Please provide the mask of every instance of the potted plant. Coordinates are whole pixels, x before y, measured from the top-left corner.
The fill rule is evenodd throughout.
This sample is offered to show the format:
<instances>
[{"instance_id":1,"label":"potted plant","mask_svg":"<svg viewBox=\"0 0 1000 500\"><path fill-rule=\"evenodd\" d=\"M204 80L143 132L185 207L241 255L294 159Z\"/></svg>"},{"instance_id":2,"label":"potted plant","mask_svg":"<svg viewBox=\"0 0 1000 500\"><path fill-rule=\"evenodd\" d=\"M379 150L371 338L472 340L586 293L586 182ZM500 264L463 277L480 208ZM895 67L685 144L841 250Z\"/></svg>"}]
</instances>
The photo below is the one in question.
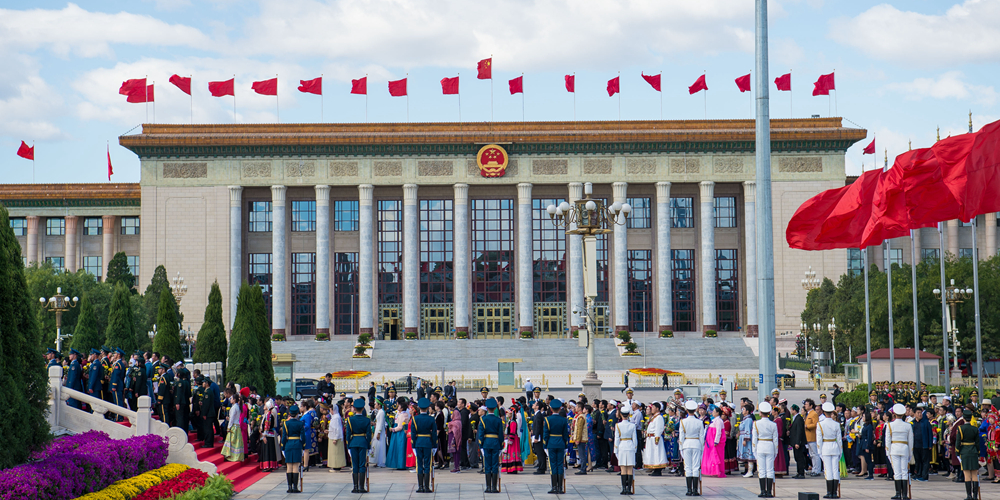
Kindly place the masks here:
<instances>
[{"instance_id":1,"label":"potted plant","mask_svg":"<svg viewBox=\"0 0 1000 500\"><path fill-rule=\"evenodd\" d=\"M317 332L315 336L315 340L318 341L328 341L330 340L330 336L328 332Z\"/></svg>"},{"instance_id":2,"label":"potted plant","mask_svg":"<svg viewBox=\"0 0 1000 500\"><path fill-rule=\"evenodd\" d=\"M529 331L522 331L520 332L520 336L519 338L523 340L532 339L533 337L533 332Z\"/></svg>"},{"instance_id":3,"label":"potted plant","mask_svg":"<svg viewBox=\"0 0 1000 500\"><path fill-rule=\"evenodd\" d=\"M624 346L631 342L632 338L630 334L627 330L620 330L617 334L619 341L618 346Z\"/></svg>"},{"instance_id":4,"label":"potted plant","mask_svg":"<svg viewBox=\"0 0 1000 500\"><path fill-rule=\"evenodd\" d=\"M362 345L358 344L360 345L355 346L355 352L353 356L355 358L371 358L366 352L369 346Z\"/></svg>"},{"instance_id":5,"label":"potted plant","mask_svg":"<svg viewBox=\"0 0 1000 500\"><path fill-rule=\"evenodd\" d=\"M707 330L705 333L705 337L712 338L717 338L718 336L717 331L715 330Z\"/></svg>"},{"instance_id":6,"label":"potted plant","mask_svg":"<svg viewBox=\"0 0 1000 500\"><path fill-rule=\"evenodd\" d=\"M637 352L637 343L630 341L625 344L625 351L622 355L629 356L636 356L641 354Z\"/></svg>"},{"instance_id":7,"label":"potted plant","mask_svg":"<svg viewBox=\"0 0 1000 500\"><path fill-rule=\"evenodd\" d=\"M463 330L459 331L456 331L456 338L460 340L465 340L469 338L469 334L467 330Z\"/></svg>"},{"instance_id":8,"label":"potted plant","mask_svg":"<svg viewBox=\"0 0 1000 500\"><path fill-rule=\"evenodd\" d=\"M417 332L409 331L405 333L405 340L411 341L417 339Z\"/></svg>"},{"instance_id":9,"label":"potted plant","mask_svg":"<svg viewBox=\"0 0 1000 500\"><path fill-rule=\"evenodd\" d=\"M369 333L361 333L358 337L358 342L360 345L369 346L372 339L372 335Z\"/></svg>"},{"instance_id":10,"label":"potted plant","mask_svg":"<svg viewBox=\"0 0 1000 500\"><path fill-rule=\"evenodd\" d=\"M666 330L661 330L659 334L660 338L673 338L674 336L673 332L674 331L665 329Z\"/></svg>"},{"instance_id":11,"label":"potted plant","mask_svg":"<svg viewBox=\"0 0 1000 500\"><path fill-rule=\"evenodd\" d=\"M577 339L579 338L579 330L573 330L571 334L572 338Z\"/></svg>"},{"instance_id":12,"label":"potted plant","mask_svg":"<svg viewBox=\"0 0 1000 500\"><path fill-rule=\"evenodd\" d=\"M286 337L284 333L273 333L272 336L271 340L275 342L279 342L287 340L286 339Z\"/></svg>"}]
</instances>

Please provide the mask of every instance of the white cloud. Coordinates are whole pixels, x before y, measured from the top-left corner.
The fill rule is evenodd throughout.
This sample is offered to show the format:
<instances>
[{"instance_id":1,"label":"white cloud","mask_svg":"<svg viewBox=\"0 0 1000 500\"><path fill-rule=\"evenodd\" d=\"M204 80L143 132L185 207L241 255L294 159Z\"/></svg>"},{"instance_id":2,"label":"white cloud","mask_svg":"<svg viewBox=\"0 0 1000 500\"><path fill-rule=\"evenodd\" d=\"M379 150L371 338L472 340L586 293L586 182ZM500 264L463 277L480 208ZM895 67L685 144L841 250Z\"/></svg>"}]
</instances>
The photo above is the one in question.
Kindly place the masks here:
<instances>
[{"instance_id":1,"label":"white cloud","mask_svg":"<svg viewBox=\"0 0 1000 500\"><path fill-rule=\"evenodd\" d=\"M852 46L875 58L904 65L909 64L924 66L952 66L963 63L979 63L992 62L1000 59L1000 3L994 0L968 0L963 3L954 5L941 15L931 15L908 11L902 11L888 4L877 5L853 18L842 18L831 21L830 36L841 44Z\"/></svg>"},{"instance_id":2,"label":"white cloud","mask_svg":"<svg viewBox=\"0 0 1000 500\"><path fill-rule=\"evenodd\" d=\"M38 64L32 58L17 54L0 54L0 114L3 118L0 122L0 134L24 140L43 140L61 139L66 136L52 121L61 111L63 101L60 95L40 76Z\"/></svg>"},{"instance_id":3,"label":"white cloud","mask_svg":"<svg viewBox=\"0 0 1000 500\"><path fill-rule=\"evenodd\" d=\"M917 78L911 82L887 84L885 88L892 92L898 92L905 98L911 100L919 100L925 98L970 100L970 101L990 106L996 102L997 94L993 86L985 86L969 84L962 80L964 75L958 71L949 71L936 78Z\"/></svg>"}]
</instances>

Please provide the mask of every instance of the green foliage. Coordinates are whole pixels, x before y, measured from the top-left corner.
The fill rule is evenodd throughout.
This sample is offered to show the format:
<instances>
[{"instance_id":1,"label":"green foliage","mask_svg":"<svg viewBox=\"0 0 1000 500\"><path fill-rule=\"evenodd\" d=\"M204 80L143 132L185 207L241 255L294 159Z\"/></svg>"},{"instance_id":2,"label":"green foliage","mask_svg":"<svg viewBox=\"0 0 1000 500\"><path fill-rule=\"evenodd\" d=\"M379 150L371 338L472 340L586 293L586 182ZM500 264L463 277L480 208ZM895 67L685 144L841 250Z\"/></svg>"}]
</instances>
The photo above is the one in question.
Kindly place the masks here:
<instances>
[{"instance_id":1,"label":"green foliage","mask_svg":"<svg viewBox=\"0 0 1000 500\"><path fill-rule=\"evenodd\" d=\"M270 330L267 326L265 305L260 287L243 282L237 298L237 309L230 342L228 369L226 371L228 381L237 383L243 386L255 386L261 395L275 394L275 382L271 363Z\"/></svg>"},{"instance_id":2,"label":"green foliage","mask_svg":"<svg viewBox=\"0 0 1000 500\"><path fill-rule=\"evenodd\" d=\"M626 351L626 352L630 353L634 353L637 352L637 345L634 341L630 341L625 345Z\"/></svg>"},{"instance_id":3,"label":"green foliage","mask_svg":"<svg viewBox=\"0 0 1000 500\"><path fill-rule=\"evenodd\" d=\"M176 310L176 303L172 293L168 288L162 288L161 292L156 325L157 329L153 342L153 350L168 357L174 362L183 360L183 355L180 344L178 320Z\"/></svg>"},{"instance_id":4,"label":"green foliage","mask_svg":"<svg viewBox=\"0 0 1000 500\"><path fill-rule=\"evenodd\" d=\"M272 353L270 339L271 329L267 319L267 310L261 287L255 284L252 288L255 324L257 328L256 338L257 338L261 355L259 359L259 372L264 379L262 383L256 385L261 394L275 394L276 390L272 360Z\"/></svg>"},{"instance_id":5,"label":"green foliage","mask_svg":"<svg viewBox=\"0 0 1000 500\"><path fill-rule=\"evenodd\" d=\"M107 325L108 310L111 301L112 287L97 281L94 276L82 270L72 273L57 270L47 263L40 265L35 263L24 270L30 296L34 299L30 307L40 327L42 347L54 346L56 325L54 314L44 309L37 300L41 297L51 297L57 293L57 289L61 288L63 294L69 297L81 297L86 294L89 296L97 323L97 331L103 334ZM64 335L73 335L80 311L79 306L65 311L62 316L62 327Z\"/></svg>"},{"instance_id":6,"label":"green foliage","mask_svg":"<svg viewBox=\"0 0 1000 500\"><path fill-rule=\"evenodd\" d=\"M219 474L208 478L203 486L199 488L195 488L179 494L171 496L169 500L228 500L235 494L232 481L222 474Z\"/></svg>"},{"instance_id":7,"label":"green foliage","mask_svg":"<svg viewBox=\"0 0 1000 500\"><path fill-rule=\"evenodd\" d=\"M8 468L26 461L31 451L38 448L48 439L49 429L45 416L48 402L48 386L39 327L32 304L38 304L38 299L30 294L23 267L20 246L9 224L8 211L0 205L0 330L0 351L3 355L0 364L0 400L2 404L2 417L0 423L0 469Z\"/></svg>"},{"instance_id":8,"label":"green foliage","mask_svg":"<svg viewBox=\"0 0 1000 500\"><path fill-rule=\"evenodd\" d=\"M107 329L105 333L105 343L111 348L121 348L129 355L137 349L136 334L134 330L133 310L131 300L131 292L122 282L118 282L115 286L109 317Z\"/></svg>"},{"instance_id":9,"label":"green foliage","mask_svg":"<svg viewBox=\"0 0 1000 500\"><path fill-rule=\"evenodd\" d=\"M372 339L372 335L369 333L361 333L358 337L358 343L364 345L370 345L370 343ZM461 333L463 332L458 332Z\"/></svg>"},{"instance_id":10,"label":"green foliage","mask_svg":"<svg viewBox=\"0 0 1000 500\"><path fill-rule=\"evenodd\" d=\"M117 252L108 264L107 275L104 281L113 287L118 283L122 283L127 289L131 289L135 284L135 278L132 274L127 262L127 257L124 252Z\"/></svg>"},{"instance_id":11,"label":"green foliage","mask_svg":"<svg viewBox=\"0 0 1000 500\"><path fill-rule=\"evenodd\" d=\"M661 338L673 338L673 331L671 330L661 330L659 334Z\"/></svg>"},{"instance_id":12,"label":"green foliage","mask_svg":"<svg viewBox=\"0 0 1000 500\"><path fill-rule=\"evenodd\" d=\"M104 335L98 329L93 305L88 293L81 298L79 307L80 312L72 340L71 347L82 353L86 353L93 348L99 348L104 342Z\"/></svg>"},{"instance_id":13,"label":"green foliage","mask_svg":"<svg viewBox=\"0 0 1000 500\"><path fill-rule=\"evenodd\" d=\"M705 333L705 337L710 338L717 338L718 334L716 330L706 330Z\"/></svg>"},{"instance_id":14,"label":"green foliage","mask_svg":"<svg viewBox=\"0 0 1000 500\"><path fill-rule=\"evenodd\" d=\"M152 292L158 295L161 288L164 287L169 286L169 281L165 267L160 265L155 268L154 273L145 291L144 295L148 295ZM158 296L156 300L159 300Z\"/></svg>"},{"instance_id":15,"label":"green foliage","mask_svg":"<svg viewBox=\"0 0 1000 500\"><path fill-rule=\"evenodd\" d=\"M355 349L355 355L358 356L362 356L366 354L366 350L370 347L369 346L361 345L356 345L354 351Z\"/></svg>"},{"instance_id":16,"label":"green foliage","mask_svg":"<svg viewBox=\"0 0 1000 500\"><path fill-rule=\"evenodd\" d=\"M219 285L217 281L212 285L207 306L205 310L204 320L197 337L196 348L192 358L195 363L222 362L224 370L228 349L225 329L222 316L222 297Z\"/></svg>"},{"instance_id":17,"label":"green foliage","mask_svg":"<svg viewBox=\"0 0 1000 500\"><path fill-rule=\"evenodd\" d=\"M849 408L855 406L861 406L869 403L869 393L867 383L860 383L854 391L841 393L836 399L836 403L844 403ZM967 401L972 393L976 390L970 387L961 387L960 391L963 401ZM941 386L927 386L928 393L945 393L945 389ZM939 397L939 403L941 402Z\"/></svg>"},{"instance_id":18,"label":"green foliage","mask_svg":"<svg viewBox=\"0 0 1000 500\"><path fill-rule=\"evenodd\" d=\"M631 333L626 330L621 330L617 332L617 336L620 341L618 345L624 345L630 343L632 339Z\"/></svg>"},{"instance_id":19,"label":"green foliage","mask_svg":"<svg viewBox=\"0 0 1000 500\"><path fill-rule=\"evenodd\" d=\"M152 341L147 334L152 328L147 328L146 321L146 316L145 301L143 297L135 293L130 293L130 300L133 312L133 320L135 337L138 348L144 351L152 351Z\"/></svg>"},{"instance_id":20,"label":"green foliage","mask_svg":"<svg viewBox=\"0 0 1000 500\"><path fill-rule=\"evenodd\" d=\"M143 295L144 300L145 318L145 324L143 331L150 331L158 319L160 299L160 294L165 289L169 290L169 280L164 266L160 265L155 270L152 278ZM178 307L180 306L175 303L176 314L178 318L178 322L183 324L184 318Z\"/></svg>"}]
</instances>

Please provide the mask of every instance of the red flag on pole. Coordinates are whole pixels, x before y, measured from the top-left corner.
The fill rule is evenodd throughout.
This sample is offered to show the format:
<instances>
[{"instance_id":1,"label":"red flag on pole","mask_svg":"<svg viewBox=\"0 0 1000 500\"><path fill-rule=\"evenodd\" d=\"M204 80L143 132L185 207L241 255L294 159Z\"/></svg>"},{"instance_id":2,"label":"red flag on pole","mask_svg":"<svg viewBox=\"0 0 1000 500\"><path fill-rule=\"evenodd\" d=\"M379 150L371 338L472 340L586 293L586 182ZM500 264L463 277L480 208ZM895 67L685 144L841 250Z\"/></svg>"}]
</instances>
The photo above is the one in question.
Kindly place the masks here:
<instances>
[{"instance_id":1,"label":"red flag on pole","mask_svg":"<svg viewBox=\"0 0 1000 500\"><path fill-rule=\"evenodd\" d=\"M153 86L151 83L150 85L133 87L127 94L127 102L132 103L139 103L154 102L154 93Z\"/></svg>"},{"instance_id":2,"label":"red flag on pole","mask_svg":"<svg viewBox=\"0 0 1000 500\"><path fill-rule=\"evenodd\" d=\"M191 96L191 77L181 77L175 74L170 77L168 81L173 84L183 92Z\"/></svg>"},{"instance_id":3,"label":"red flag on pole","mask_svg":"<svg viewBox=\"0 0 1000 500\"><path fill-rule=\"evenodd\" d=\"M110 181L113 174L112 162L111 161L109 146L108 147L107 154L108 180Z\"/></svg>"},{"instance_id":4,"label":"red flag on pole","mask_svg":"<svg viewBox=\"0 0 1000 500\"><path fill-rule=\"evenodd\" d=\"M310 80L300 80L300 85L298 88L299 91L305 93L309 93L317 95L322 95L322 77L320 77Z\"/></svg>"},{"instance_id":5,"label":"red flag on pole","mask_svg":"<svg viewBox=\"0 0 1000 500\"><path fill-rule=\"evenodd\" d=\"M864 229L870 217L875 186L882 172L877 170L871 170L864 173L850 185L825 191L811 198L801 205L790 220L786 229L786 240L791 248L806 250L825 250L843 248L859 247Z\"/></svg>"},{"instance_id":6,"label":"red flag on pole","mask_svg":"<svg viewBox=\"0 0 1000 500\"><path fill-rule=\"evenodd\" d=\"M459 78L457 75L456 77L450 78L446 77L441 80L442 92L446 95L451 95L459 93Z\"/></svg>"},{"instance_id":7,"label":"red flag on pole","mask_svg":"<svg viewBox=\"0 0 1000 500\"><path fill-rule=\"evenodd\" d=\"M352 79L351 94L356 94L367 95L367 76L359 79Z\"/></svg>"},{"instance_id":8,"label":"red flag on pole","mask_svg":"<svg viewBox=\"0 0 1000 500\"><path fill-rule=\"evenodd\" d=\"M23 140L17 152L17 155L23 158L30 160L34 160L34 146L28 146Z\"/></svg>"},{"instance_id":9,"label":"red flag on pole","mask_svg":"<svg viewBox=\"0 0 1000 500\"><path fill-rule=\"evenodd\" d=\"M821 75L814 84L813 96L824 95L829 95L829 90L835 90L835 81L834 72L826 75Z\"/></svg>"},{"instance_id":10,"label":"red flag on pole","mask_svg":"<svg viewBox=\"0 0 1000 500\"><path fill-rule=\"evenodd\" d=\"M616 77L609 80L607 84L607 90L609 97L614 95L620 92L620 77Z\"/></svg>"},{"instance_id":11,"label":"red flag on pole","mask_svg":"<svg viewBox=\"0 0 1000 500\"><path fill-rule=\"evenodd\" d=\"M278 82L277 77L271 79L253 82L252 86L252 90L261 95L276 96L277 94L277 86Z\"/></svg>"},{"instance_id":12,"label":"red flag on pole","mask_svg":"<svg viewBox=\"0 0 1000 500\"><path fill-rule=\"evenodd\" d=\"M693 85L689 86L689 94L694 94L702 90L708 90L706 80L706 76L707 75L703 74L695 81Z\"/></svg>"},{"instance_id":13,"label":"red flag on pole","mask_svg":"<svg viewBox=\"0 0 1000 500\"><path fill-rule=\"evenodd\" d=\"M146 85L146 81L145 77L140 79L131 79L124 81L120 87L119 94L128 96L136 89L145 89Z\"/></svg>"},{"instance_id":14,"label":"red flag on pole","mask_svg":"<svg viewBox=\"0 0 1000 500\"><path fill-rule=\"evenodd\" d=\"M482 60L478 62L477 68L478 74L477 79L492 79L492 58L488 58Z\"/></svg>"},{"instance_id":15,"label":"red flag on pole","mask_svg":"<svg viewBox=\"0 0 1000 500\"><path fill-rule=\"evenodd\" d=\"M776 86L778 91L791 91L791 73L788 73L775 78L774 82Z\"/></svg>"},{"instance_id":16,"label":"red flag on pole","mask_svg":"<svg viewBox=\"0 0 1000 500\"><path fill-rule=\"evenodd\" d=\"M863 150L863 155L871 154L875 154L875 139L873 136L873 139L870 144L866 146Z\"/></svg>"},{"instance_id":17,"label":"red flag on pole","mask_svg":"<svg viewBox=\"0 0 1000 500\"><path fill-rule=\"evenodd\" d=\"M642 72L641 76L653 89L657 91L661 91L661 74L653 75L646 75Z\"/></svg>"},{"instance_id":18,"label":"red flag on pole","mask_svg":"<svg viewBox=\"0 0 1000 500\"><path fill-rule=\"evenodd\" d=\"M388 82L388 88L390 95L395 97L402 96L407 96L407 77L402 79Z\"/></svg>"},{"instance_id":19,"label":"red flag on pole","mask_svg":"<svg viewBox=\"0 0 1000 500\"><path fill-rule=\"evenodd\" d=\"M234 96L234 78L229 80L223 81L209 82L208 85L209 90L212 96L216 97L229 96Z\"/></svg>"},{"instance_id":20,"label":"red flag on pole","mask_svg":"<svg viewBox=\"0 0 1000 500\"><path fill-rule=\"evenodd\" d=\"M523 75L516 78L509 80L509 86L510 94L512 95L516 93L523 93Z\"/></svg>"},{"instance_id":21,"label":"red flag on pole","mask_svg":"<svg viewBox=\"0 0 1000 500\"><path fill-rule=\"evenodd\" d=\"M564 77L566 90L571 93L575 93L575 75L565 75Z\"/></svg>"},{"instance_id":22,"label":"red flag on pole","mask_svg":"<svg viewBox=\"0 0 1000 500\"><path fill-rule=\"evenodd\" d=\"M746 74L746 75L736 78L735 81L736 84L741 93L751 91L751 74Z\"/></svg>"}]
</instances>

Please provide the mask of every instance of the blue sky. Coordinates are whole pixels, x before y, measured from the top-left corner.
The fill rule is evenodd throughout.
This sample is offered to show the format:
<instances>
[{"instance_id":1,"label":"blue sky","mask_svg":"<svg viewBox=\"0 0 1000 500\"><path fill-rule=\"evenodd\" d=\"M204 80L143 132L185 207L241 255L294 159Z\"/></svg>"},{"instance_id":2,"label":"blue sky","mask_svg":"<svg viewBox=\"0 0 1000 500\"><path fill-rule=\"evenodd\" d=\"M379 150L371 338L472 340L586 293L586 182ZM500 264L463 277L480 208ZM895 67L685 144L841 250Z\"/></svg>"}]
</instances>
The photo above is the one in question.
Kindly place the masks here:
<instances>
[{"instance_id":1,"label":"blue sky","mask_svg":"<svg viewBox=\"0 0 1000 500\"><path fill-rule=\"evenodd\" d=\"M696 119L706 117L705 95L688 95L687 88L703 71L708 75L707 116L713 119L752 118L752 95L739 93L733 79L753 70L753 0L493 0L342 0L314 1L157 0L77 3L6 0L0 16L0 183L32 183L32 163L14 155L21 140L36 143L36 182L106 182L105 149L109 143L117 182L139 181L138 158L117 145L117 137L147 120L147 105L127 103L117 92L123 79L146 77L156 85L155 121L159 123L189 123L192 119L192 99L166 81L174 73L193 76L193 118L196 123L276 122L275 98L252 93L251 82L279 75L280 122L320 122L320 97L297 92L298 81L324 75L323 119L329 122L365 122L366 97L349 94L351 79L368 75L367 119L373 122L406 121L407 100L388 96L387 80L409 77L409 121L458 121L458 97L440 95L441 77L461 76L461 116L464 121L490 121L491 83L475 79L476 61L493 55L492 113L496 121L522 120L522 95L510 96L506 81L524 73L524 119L529 120L568 120L574 118L573 96L563 89L563 74L576 73L576 119L613 120L619 117L619 97L608 98L605 82L621 73L621 119L659 119L661 98L639 75L663 72L663 118ZM878 137L879 165L885 148L891 158L908 148L930 146L940 125L941 137L966 132L970 109L975 128L1000 118L995 83L1000 55L1000 0L899 0L885 3L821 0L771 0L770 5L770 79L792 70L793 94L771 90L771 117L829 115L829 99L811 96L812 82L821 74L837 71L836 113ZM212 98L206 82L236 76L236 116L232 98ZM872 163L857 144L848 151L848 171L855 174Z\"/></svg>"}]
</instances>

